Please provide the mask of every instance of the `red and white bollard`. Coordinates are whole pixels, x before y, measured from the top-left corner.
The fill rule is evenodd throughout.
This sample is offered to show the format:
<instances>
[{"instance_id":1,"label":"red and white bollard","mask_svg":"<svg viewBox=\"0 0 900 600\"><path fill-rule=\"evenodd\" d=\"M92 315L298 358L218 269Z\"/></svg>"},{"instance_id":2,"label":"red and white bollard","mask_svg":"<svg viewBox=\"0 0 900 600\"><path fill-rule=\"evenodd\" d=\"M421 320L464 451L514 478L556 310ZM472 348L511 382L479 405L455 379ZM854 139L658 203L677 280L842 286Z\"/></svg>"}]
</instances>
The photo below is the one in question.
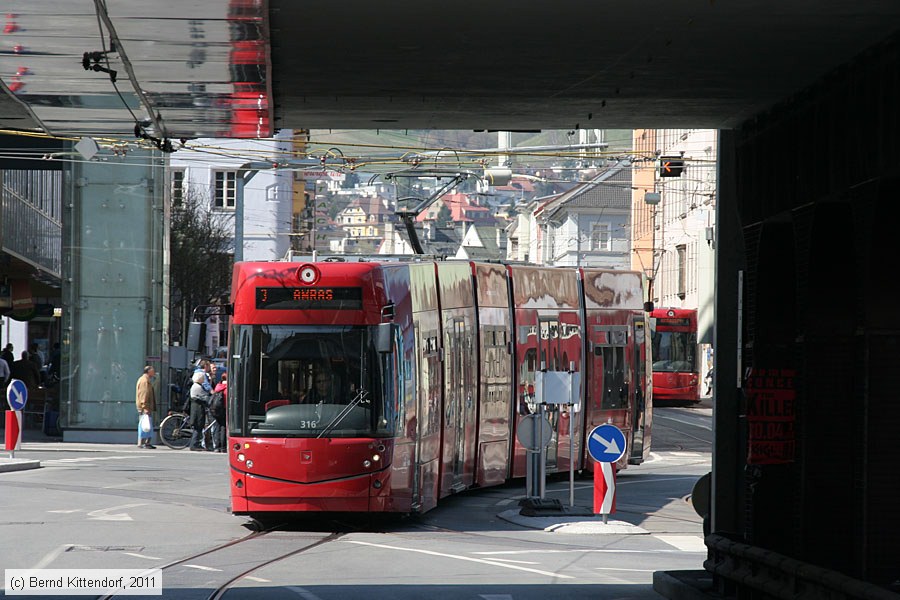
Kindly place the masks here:
<instances>
[{"instance_id":1,"label":"red and white bollard","mask_svg":"<svg viewBox=\"0 0 900 600\"><path fill-rule=\"evenodd\" d=\"M7 410L5 424L5 449L10 451L10 458L14 458L15 451L19 449L21 445L22 435L22 411L16 410Z\"/></svg>"},{"instance_id":2,"label":"red and white bollard","mask_svg":"<svg viewBox=\"0 0 900 600\"><path fill-rule=\"evenodd\" d=\"M615 512L615 492L616 488L615 479L615 468L613 463L605 462L600 462L594 464L594 492L593 513L603 515L603 522L606 523L608 519L608 515Z\"/></svg>"}]
</instances>

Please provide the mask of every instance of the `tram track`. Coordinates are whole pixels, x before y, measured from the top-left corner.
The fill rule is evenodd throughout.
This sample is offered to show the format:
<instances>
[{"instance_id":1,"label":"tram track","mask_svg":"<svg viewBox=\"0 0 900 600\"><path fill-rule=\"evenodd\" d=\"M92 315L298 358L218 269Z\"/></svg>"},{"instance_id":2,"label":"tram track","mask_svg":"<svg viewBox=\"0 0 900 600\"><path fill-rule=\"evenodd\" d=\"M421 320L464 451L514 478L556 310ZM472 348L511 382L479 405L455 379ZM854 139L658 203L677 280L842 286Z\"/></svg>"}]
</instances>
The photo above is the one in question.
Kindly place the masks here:
<instances>
[{"instance_id":1,"label":"tram track","mask_svg":"<svg viewBox=\"0 0 900 600\"><path fill-rule=\"evenodd\" d=\"M704 423L691 423L668 415L660 411L654 417L653 425L654 435L653 441L654 451L694 451L707 452L711 451L712 443L711 429ZM711 432L705 438L685 431L689 427L700 428ZM683 438L689 438L697 443L689 442ZM660 429L666 430L664 434Z\"/></svg>"},{"instance_id":2,"label":"tram track","mask_svg":"<svg viewBox=\"0 0 900 600\"><path fill-rule=\"evenodd\" d=\"M179 567L202 569L205 575L209 576L212 572L220 572L225 579L220 583L213 583L216 588L202 596L198 594L194 597L204 597L208 600L220 600L241 581L261 569L337 540L347 535L351 530L324 532L293 531L280 529L280 525L275 527L254 531L245 536L206 549L153 568L169 574L163 578L163 596L174 587L171 582L173 571ZM221 556L221 561L235 560L226 553L266 540L263 550L269 548L273 535L282 534L281 544L291 546L255 562L235 573L229 573L223 569L196 565L199 559ZM249 555L257 556L263 553L260 548L246 548L237 554L237 558L244 559ZM299 547L294 544L295 540L311 536L318 537ZM96 600L111 600L125 596L114 593L101 596ZM182 584L181 588L191 588ZM218 564L215 560L211 564Z\"/></svg>"},{"instance_id":3,"label":"tram track","mask_svg":"<svg viewBox=\"0 0 900 600\"><path fill-rule=\"evenodd\" d=\"M320 540L309 545L267 560L244 571L233 577L227 581L208 596L208 600L219 600L224 597L230 589L233 589L234 584L242 580L251 574L263 568L326 544L337 540L346 535L346 532L335 532Z\"/></svg>"}]
</instances>

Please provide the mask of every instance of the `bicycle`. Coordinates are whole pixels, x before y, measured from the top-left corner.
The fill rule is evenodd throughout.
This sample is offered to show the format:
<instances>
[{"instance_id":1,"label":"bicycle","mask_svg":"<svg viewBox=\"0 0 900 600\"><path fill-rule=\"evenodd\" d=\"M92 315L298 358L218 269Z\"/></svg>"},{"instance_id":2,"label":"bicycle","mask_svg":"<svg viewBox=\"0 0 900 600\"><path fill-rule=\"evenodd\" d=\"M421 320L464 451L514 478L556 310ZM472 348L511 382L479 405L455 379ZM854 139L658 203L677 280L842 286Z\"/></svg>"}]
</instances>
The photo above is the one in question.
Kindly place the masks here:
<instances>
[{"instance_id":1,"label":"bicycle","mask_svg":"<svg viewBox=\"0 0 900 600\"><path fill-rule=\"evenodd\" d=\"M170 412L168 416L164 418L159 427L159 436L163 443L170 448L180 450L188 447L194 431L190 421L190 415L183 412ZM205 411L205 425L202 431L201 443L204 447L213 448L212 430L215 420L210 416L209 411Z\"/></svg>"}]
</instances>

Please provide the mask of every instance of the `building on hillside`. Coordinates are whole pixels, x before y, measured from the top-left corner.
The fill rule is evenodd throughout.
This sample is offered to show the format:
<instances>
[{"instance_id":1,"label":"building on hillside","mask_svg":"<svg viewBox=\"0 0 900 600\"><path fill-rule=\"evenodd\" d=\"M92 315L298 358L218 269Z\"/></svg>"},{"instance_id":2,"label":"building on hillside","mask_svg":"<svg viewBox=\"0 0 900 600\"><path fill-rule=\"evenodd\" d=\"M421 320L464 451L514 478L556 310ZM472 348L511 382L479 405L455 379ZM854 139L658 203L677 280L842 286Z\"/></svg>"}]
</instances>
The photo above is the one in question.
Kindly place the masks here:
<instances>
[{"instance_id":1,"label":"building on hillside","mask_svg":"<svg viewBox=\"0 0 900 600\"><path fill-rule=\"evenodd\" d=\"M506 227L507 246L506 259L510 261L529 263L531 257L530 253L532 236L531 235L531 227L533 223L533 213L536 207L540 204L540 200L517 204L512 211L510 220Z\"/></svg>"},{"instance_id":2,"label":"building on hillside","mask_svg":"<svg viewBox=\"0 0 900 600\"><path fill-rule=\"evenodd\" d=\"M345 237L332 247L332 251L356 254L376 254L384 242L387 226L392 225L389 238L393 239L393 224L398 221L388 199L380 196L365 196L354 199L342 210L338 214L336 221L339 227L343 229Z\"/></svg>"},{"instance_id":3,"label":"building on hillside","mask_svg":"<svg viewBox=\"0 0 900 600\"><path fill-rule=\"evenodd\" d=\"M630 220L631 216L631 159L622 159L604 169L588 181L578 184L562 194L536 201L527 230L529 237L528 257L534 263L556 266L588 266L615 269L629 269L631 258ZM521 223L516 223L517 253L523 255L522 246Z\"/></svg>"},{"instance_id":4,"label":"building on hillside","mask_svg":"<svg viewBox=\"0 0 900 600\"><path fill-rule=\"evenodd\" d=\"M522 202L526 202L534 198L537 192L534 183L526 177L514 175L506 186L496 186L492 187L493 201L489 199L489 203L495 205L514 205Z\"/></svg>"},{"instance_id":5,"label":"building on hillside","mask_svg":"<svg viewBox=\"0 0 900 600\"><path fill-rule=\"evenodd\" d=\"M495 222L490 207L480 205L478 200L464 193L452 193L443 195L415 218L419 222L439 219L439 214L444 206L449 210L449 220L458 223L473 223L482 224Z\"/></svg>"}]
</instances>

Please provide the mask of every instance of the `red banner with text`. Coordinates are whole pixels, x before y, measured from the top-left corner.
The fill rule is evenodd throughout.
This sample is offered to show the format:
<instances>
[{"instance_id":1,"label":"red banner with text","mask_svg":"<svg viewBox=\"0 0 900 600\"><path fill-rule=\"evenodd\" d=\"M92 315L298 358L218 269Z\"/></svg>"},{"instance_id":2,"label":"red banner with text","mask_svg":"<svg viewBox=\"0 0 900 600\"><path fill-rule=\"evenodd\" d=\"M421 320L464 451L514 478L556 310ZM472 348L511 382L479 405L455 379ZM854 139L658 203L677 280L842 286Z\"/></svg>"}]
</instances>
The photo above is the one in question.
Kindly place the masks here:
<instances>
[{"instance_id":1,"label":"red banner with text","mask_svg":"<svg viewBox=\"0 0 900 600\"><path fill-rule=\"evenodd\" d=\"M771 368L755 368L750 370L745 386L745 392L747 400L748 444L748 454L747 463L753 465L789 463L795 461L795 403L796 399L795 378L796 373L794 369Z\"/></svg>"}]
</instances>

